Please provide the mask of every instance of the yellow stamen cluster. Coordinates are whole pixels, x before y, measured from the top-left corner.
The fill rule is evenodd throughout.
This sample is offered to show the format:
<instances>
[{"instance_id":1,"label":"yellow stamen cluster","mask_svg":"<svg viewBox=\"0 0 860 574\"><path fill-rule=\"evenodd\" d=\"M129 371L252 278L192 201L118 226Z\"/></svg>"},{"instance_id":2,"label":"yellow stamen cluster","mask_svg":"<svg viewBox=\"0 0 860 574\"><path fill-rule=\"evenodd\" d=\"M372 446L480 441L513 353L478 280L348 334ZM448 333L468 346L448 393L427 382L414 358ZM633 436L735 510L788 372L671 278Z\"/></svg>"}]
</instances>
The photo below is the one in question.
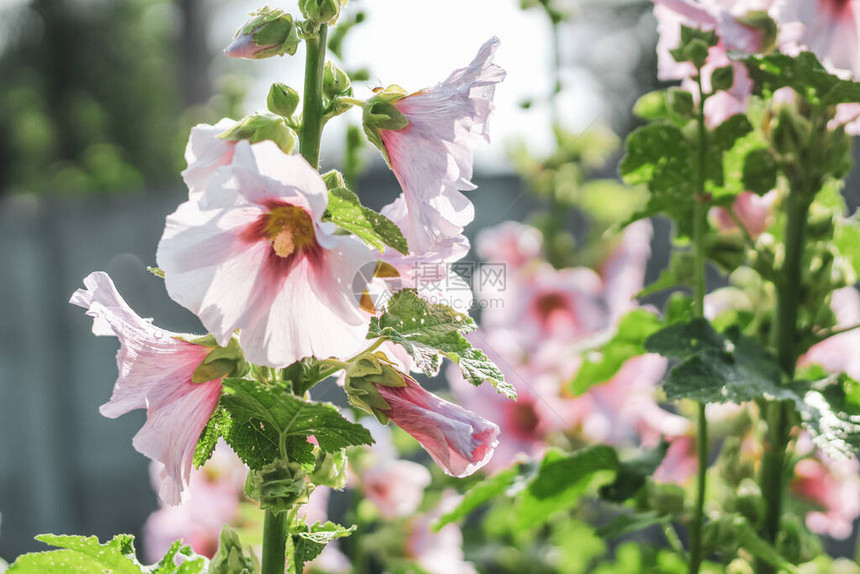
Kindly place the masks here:
<instances>
[{"instance_id":1,"label":"yellow stamen cluster","mask_svg":"<svg viewBox=\"0 0 860 574\"><path fill-rule=\"evenodd\" d=\"M286 257L312 244L315 239L313 222L305 210L297 206L288 205L275 207L271 209L268 215L266 225L266 236L271 240L274 251L279 257Z\"/></svg>"}]
</instances>

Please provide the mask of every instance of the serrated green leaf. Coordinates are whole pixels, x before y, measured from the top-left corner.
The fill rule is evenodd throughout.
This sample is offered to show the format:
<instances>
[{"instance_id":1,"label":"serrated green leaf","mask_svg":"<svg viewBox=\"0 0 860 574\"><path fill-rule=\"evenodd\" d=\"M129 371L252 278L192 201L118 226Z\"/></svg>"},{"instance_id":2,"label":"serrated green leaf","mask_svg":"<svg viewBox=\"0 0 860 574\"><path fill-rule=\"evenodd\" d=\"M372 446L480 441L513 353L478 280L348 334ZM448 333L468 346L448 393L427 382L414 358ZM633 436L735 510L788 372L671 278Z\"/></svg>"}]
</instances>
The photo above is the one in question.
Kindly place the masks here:
<instances>
[{"instance_id":1,"label":"serrated green leaf","mask_svg":"<svg viewBox=\"0 0 860 574\"><path fill-rule=\"evenodd\" d=\"M339 227L354 234L371 246L383 253L386 245L391 247L404 254L408 254L408 246L406 240L398 226L385 216L362 205L357 195L345 187L337 187L329 190L329 200L327 210L323 217L323 221L330 221Z\"/></svg>"},{"instance_id":2,"label":"serrated green leaf","mask_svg":"<svg viewBox=\"0 0 860 574\"><path fill-rule=\"evenodd\" d=\"M616 476L613 482L600 488L600 495L603 499L615 502L622 502L633 497L646 482L647 477L652 476L662 462L669 447L669 443L662 439L660 444L656 448L646 450L634 459L619 462Z\"/></svg>"},{"instance_id":3,"label":"serrated green leaf","mask_svg":"<svg viewBox=\"0 0 860 574\"><path fill-rule=\"evenodd\" d=\"M207 570L207 561L205 557L201 556L197 556L189 546L183 546L181 539L172 544L165 556L155 565L149 570L150 574L201 574L205 572L208 574L215 574L211 570ZM183 560L178 566L175 559L179 556L184 556ZM237 574L243 574L238 571Z\"/></svg>"},{"instance_id":4,"label":"serrated green leaf","mask_svg":"<svg viewBox=\"0 0 860 574\"><path fill-rule=\"evenodd\" d=\"M7 570L7 574L43 574L47 573L70 574L140 574L144 571L134 556L133 536L121 534L102 545L96 537L70 536L44 534L36 537L40 542L63 549L22 555Z\"/></svg>"},{"instance_id":5,"label":"serrated green leaf","mask_svg":"<svg viewBox=\"0 0 860 574\"><path fill-rule=\"evenodd\" d=\"M724 336L716 332L705 319L696 319L691 321L668 326L646 340L645 348L670 358L678 359L682 362L672 369L662 384L667 397L672 400L688 398L708 403L743 402L761 397L778 400L797 400L797 395L789 388L781 385L781 372L773 357L753 340L731 331Z\"/></svg>"},{"instance_id":6,"label":"serrated green leaf","mask_svg":"<svg viewBox=\"0 0 860 574\"><path fill-rule=\"evenodd\" d=\"M296 567L295 572L304 572L304 564L319 556L327 544L336 539L346 537L353 533L358 528L354 525L348 528L330 522L318 523L310 527L305 526L292 534L293 547L293 559Z\"/></svg>"},{"instance_id":7,"label":"serrated green leaf","mask_svg":"<svg viewBox=\"0 0 860 574\"><path fill-rule=\"evenodd\" d=\"M854 401L858 400L856 384L851 378L843 375L834 382L826 384L821 390L809 388L802 395L802 402L796 403L804 426L817 446L832 458L839 459L852 458L860 449L860 416L856 413L858 406Z\"/></svg>"},{"instance_id":8,"label":"serrated green leaf","mask_svg":"<svg viewBox=\"0 0 860 574\"><path fill-rule=\"evenodd\" d=\"M421 298L414 289L404 289L394 294L388 301L385 311L378 317L372 317L367 339L383 338L403 346L413 359L417 367L430 377L438 374L441 364L441 356L445 355L460 366L463 376L473 384L478 385L488 380L500 394L510 398L516 398L514 387L505 381L503 373L481 350L474 348L464 334L475 330L476 326L472 318L445 305L431 303Z\"/></svg>"},{"instance_id":9,"label":"serrated green leaf","mask_svg":"<svg viewBox=\"0 0 860 574\"><path fill-rule=\"evenodd\" d=\"M230 431L231 420L228 413L219 407L214 412L206 426L202 432L195 448L193 463L195 468L200 468L211 458L219 438L226 435Z\"/></svg>"},{"instance_id":10,"label":"serrated green leaf","mask_svg":"<svg viewBox=\"0 0 860 574\"><path fill-rule=\"evenodd\" d=\"M683 236L688 235L692 229L692 215L694 211L695 180L690 147L681 129L674 125L658 122L637 129L628 136L626 144L627 153L620 163L619 171L625 182L631 185L646 184L651 194L644 209L633 215L631 221L662 213L674 219L679 224L679 234Z\"/></svg>"},{"instance_id":11,"label":"serrated green leaf","mask_svg":"<svg viewBox=\"0 0 860 574\"><path fill-rule=\"evenodd\" d=\"M336 407L328 403L306 401L289 393L282 386L266 386L256 381L244 379L225 379L222 405L230 414L233 420L230 433L226 438L236 452L248 465L257 470L275 458L288 454L272 448L280 449L280 442L289 438L314 436L321 450L325 452L334 452L349 446L373 443L370 433L361 425L348 421L340 415ZM306 460L305 448L296 454Z\"/></svg>"},{"instance_id":12,"label":"serrated green leaf","mask_svg":"<svg viewBox=\"0 0 860 574\"><path fill-rule=\"evenodd\" d=\"M587 354L571 384L571 389L574 395L581 395L593 386L609 381L618 371L628 359L645 353L644 343L647 338L659 330L663 323L657 315L643 309L636 309L629 312L620 319L617 331L611 340L598 351Z\"/></svg>"},{"instance_id":13,"label":"serrated green leaf","mask_svg":"<svg viewBox=\"0 0 860 574\"><path fill-rule=\"evenodd\" d=\"M805 96L810 102L826 106L860 101L860 84L850 80L845 80L828 72L812 52L802 52L793 57L777 53L750 56L745 60L750 76L754 83L756 92L768 95L783 87L789 87L798 93Z\"/></svg>"}]
</instances>

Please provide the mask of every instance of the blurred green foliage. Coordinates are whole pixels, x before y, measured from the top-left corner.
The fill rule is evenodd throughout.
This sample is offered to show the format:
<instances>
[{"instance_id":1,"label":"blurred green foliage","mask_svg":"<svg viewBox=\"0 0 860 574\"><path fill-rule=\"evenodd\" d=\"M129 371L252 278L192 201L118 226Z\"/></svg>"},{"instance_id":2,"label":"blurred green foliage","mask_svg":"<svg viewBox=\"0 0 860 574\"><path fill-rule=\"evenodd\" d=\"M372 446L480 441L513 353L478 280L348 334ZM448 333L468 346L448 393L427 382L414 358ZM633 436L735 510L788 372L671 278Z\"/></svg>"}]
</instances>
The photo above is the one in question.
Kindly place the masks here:
<instances>
[{"instance_id":1,"label":"blurred green foliage","mask_svg":"<svg viewBox=\"0 0 860 574\"><path fill-rule=\"evenodd\" d=\"M201 13L201 3L190 0L32 0L7 8L0 22L0 36L6 40L0 47L0 124L0 194L23 192L62 194L110 192L175 183L184 164L182 152L190 125L229 114L243 98L241 87L222 86L223 95L209 99L205 34L190 34L186 16ZM205 87L189 99L186 87L194 82ZM189 52L196 51L198 64L189 70ZM198 44L189 49L189 37Z\"/></svg>"}]
</instances>

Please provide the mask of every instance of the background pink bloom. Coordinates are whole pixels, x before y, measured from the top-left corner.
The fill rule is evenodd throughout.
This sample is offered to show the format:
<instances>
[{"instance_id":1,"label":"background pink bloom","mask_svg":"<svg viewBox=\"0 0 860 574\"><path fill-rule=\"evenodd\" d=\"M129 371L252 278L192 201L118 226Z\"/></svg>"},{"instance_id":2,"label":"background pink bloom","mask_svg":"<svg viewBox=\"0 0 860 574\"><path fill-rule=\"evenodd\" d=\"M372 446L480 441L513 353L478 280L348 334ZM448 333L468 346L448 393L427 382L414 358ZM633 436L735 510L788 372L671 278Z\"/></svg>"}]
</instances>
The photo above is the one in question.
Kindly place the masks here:
<instances>
[{"instance_id":1,"label":"background pink bloom","mask_svg":"<svg viewBox=\"0 0 860 574\"><path fill-rule=\"evenodd\" d=\"M108 275L96 271L83 280L86 288L74 292L70 302L86 309L88 315L94 318L93 331L95 335L113 335L119 339L121 347L117 355L118 377L111 399L99 409L104 416L115 418L132 410L146 408L148 420L134 438L133 445L139 452L165 465L160 474L159 496L167 503L174 505L181 503L181 493L188 484L196 442L218 402L221 390L221 378L199 384L191 382L192 374L212 349L189 343L176 334L157 328L132 311L118 293Z\"/></svg>"},{"instance_id":2,"label":"background pink bloom","mask_svg":"<svg viewBox=\"0 0 860 574\"><path fill-rule=\"evenodd\" d=\"M421 503L425 488L429 486L431 481L431 476L426 466L410 461L384 458L364 470L361 477L361 484L365 497L375 505L382 516L389 519L408 516L414 513Z\"/></svg>"},{"instance_id":3,"label":"background pink bloom","mask_svg":"<svg viewBox=\"0 0 860 574\"><path fill-rule=\"evenodd\" d=\"M735 197L731 209L743 225L752 238L755 239L764 232L773 220L773 204L777 196L776 191L770 191L762 197L750 192L743 192ZM711 213L712 220L719 231L729 231L738 228L737 224L727 209L718 207L713 209Z\"/></svg>"},{"instance_id":4,"label":"background pink bloom","mask_svg":"<svg viewBox=\"0 0 860 574\"><path fill-rule=\"evenodd\" d=\"M475 574L476 570L472 563L466 561L462 548L463 540L461 529L455 524L448 524L437 532L433 528L439 517L451 510L459 503L459 497L451 491L446 491L436 508L429 514L417 517L410 521L406 546L407 554L418 562L423 570L431 574Z\"/></svg>"},{"instance_id":5,"label":"background pink bloom","mask_svg":"<svg viewBox=\"0 0 860 574\"><path fill-rule=\"evenodd\" d=\"M831 373L840 373L844 372L856 380L860 380L860 355L857 351L860 346L860 329L855 329L829 338L815 345L797 362L801 365L812 364L819 364ZM846 287L833 292L830 303L837 320L837 328L854 326L860 323L860 293L853 287Z\"/></svg>"},{"instance_id":6,"label":"background pink bloom","mask_svg":"<svg viewBox=\"0 0 860 574\"><path fill-rule=\"evenodd\" d=\"M409 376L404 375L405 387L375 386L380 394L389 404L391 408L384 412L390 419L417 440L446 473L459 478L470 475L485 465L490 459L498 443L499 429L497 425L457 405L444 400L424 389Z\"/></svg>"},{"instance_id":7,"label":"background pink bloom","mask_svg":"<svg viewBox=\"0 0 860 574\"><path fill-rule=\"evenodd\" d=\"M240 501L242 496L247 469L223 441L219 441L212 458L202 468L191 471L187 500L181 506L163 506L149 517L143 528L143 545L145 558L150 564L160 560L175 540L181 539L198 553L211 558L217 550L221 528L225 524L231 524L238 518ZM161 468L156 462L152 464L152 473L156 487Z\"/></svg>"},{"instance_id":8,"label":"background pink bloom","mask_svg":"<svg viewBox=\"0 0 860 574\"><path fill-rule=\"evenodd\" d=\"M393 103L410 123L401 130L379 130L390 165L404 192L409 221L407 239L411 249L418 253L428 251L437 239L458 234L474 217L474 209L471 203L459 190L472 190L472 147L482 139L488 141L487 121L492 108L494 86L504 78L505 72L491 61L499 42L498 38L493 38L482 46L478 54L468 67L456 70L444 81L431 88L417 92Z\"/></svg>"},{"instance_id":9,"label":"background pink bloom","mask_svg":"<svg viewBox=\"0 0 860 574\"><path fill-rule=\"evenodd\" d=\"M505 263L511 272L538 260L542 252L542 235L536 228L514 221L508 221L491 228L485 228L478 234L476 242L476 250L479 256L489 263Z\"/></svg>"},{"instance_id":10,"label":"background pink bloom","mask_svg":"<svg viewBox=\"0 0 860 574\"><path fill-rule=\"evenodd\" d=\"M860 463L854 458L839 461L831 459L822 454L820 460L807 458L798 462L795 467L795 475L790 485L792 492L804 499L819 505L822 509L809 512L806 516L806 524L812 531L839 539L849 538L853 531L853 523L860 514Z\"/></svg>"},{"instance_id":11,"label":"background pink bloom","mask_svg":"<svg viewBox=\"0 0 860 574\"><path fill-rule=\"evenodd\" d=\"M196 314L220 344L225 344L236 329L241 329L240 341L250 363L283 367L305 356L340 356L352 353L360 346L366 331L366 316L360 309L352 291L352 277L371 258L369 249L354 236L335 235L333 225L320 222L327 205L327 187L318 174L302 157L284 155L273 142L263 141L252 147L245 141L237 143L232 164L221 168L206 192L206 203L190 199L169 216L156 258L164 273L168 293L176 301Z\"/></svg>"}]
</instances>

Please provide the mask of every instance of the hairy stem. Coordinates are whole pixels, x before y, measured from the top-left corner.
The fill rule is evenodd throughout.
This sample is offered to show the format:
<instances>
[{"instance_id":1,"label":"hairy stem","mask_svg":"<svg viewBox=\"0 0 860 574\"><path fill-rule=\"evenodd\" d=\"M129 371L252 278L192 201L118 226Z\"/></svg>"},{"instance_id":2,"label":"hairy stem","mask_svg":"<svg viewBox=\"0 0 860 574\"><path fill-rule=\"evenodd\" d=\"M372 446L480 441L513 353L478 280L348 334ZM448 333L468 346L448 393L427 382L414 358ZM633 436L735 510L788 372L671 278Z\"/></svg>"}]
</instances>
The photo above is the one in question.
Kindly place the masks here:
<instances>
[{"instance_id":1,"label":"hairy stem","mask_svg":"<svg viewBox=\"0 0 860 574\"><path fill-rule=\"evenodd\" d=\"M318 168L323 118L322 85L326 53L327 25L322 24L317 36L305 39L306 51L306 61L302 116L302 122L299 135L301 154L314 168Z\"/></svg>"},{"instance_id":2,"label":"hairy stem","mask_svg":"<svg viewBox=\"0 0 860 574\"><path fill-rule=\"evenodd\" d=\"M809 205L806 193L792 185L786 204L785 256L782 274L776 285L777 297L777 312L772 336L779 364L789 380L793 379L797 358L797 352L795 347L798 311L801 295L802 267L804 243ZM764 415L768 426L760 477L762 493L766 504L766 511L762 535L768 542L775 543L779 535L783 497L785 488L786 452L790 437L789 408L784 402L772 402L767 404ZM760 560L756 563L756 572L760 574L770 574L776 571L772 566Z\"/></svg>"},{"instance_id":3,"label":"hairy stem","mask_svg":"<svg viewBox=\"0 0 860 574\"><path fill-rule=\"evenodd\" d=\"M707 164L707 145L708 133L705 125L704 106L706 98L701 81L701 69L697 77L699 96L699 107L697 120L698 152L697 160L698 164L694 206L693 248L695 261L694 300L694 318L704 318L704 300L706 293L706 282L705 278L706 262L704 240L706 207L705 190L705 176ZM693 522L690 527L690 549L689 574L697 574L703 559L702 536L708 457L708 434L706 412L706 405L698 401L697 442L697 450L698 468Z\"/></svg>"},{"instance_id":4,"label":"hairy stem","mask_svg":"<svg viewBox=\"0 0 860 574\"><path fill-rule=\"evenodd\" d=\"M277 513L270 509L265 512L263 543L262 565L261 574L283 574L285 570L287 526L287 513L283 512Z\"/></svg>"}]
</instances>

